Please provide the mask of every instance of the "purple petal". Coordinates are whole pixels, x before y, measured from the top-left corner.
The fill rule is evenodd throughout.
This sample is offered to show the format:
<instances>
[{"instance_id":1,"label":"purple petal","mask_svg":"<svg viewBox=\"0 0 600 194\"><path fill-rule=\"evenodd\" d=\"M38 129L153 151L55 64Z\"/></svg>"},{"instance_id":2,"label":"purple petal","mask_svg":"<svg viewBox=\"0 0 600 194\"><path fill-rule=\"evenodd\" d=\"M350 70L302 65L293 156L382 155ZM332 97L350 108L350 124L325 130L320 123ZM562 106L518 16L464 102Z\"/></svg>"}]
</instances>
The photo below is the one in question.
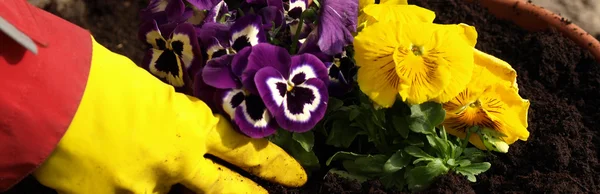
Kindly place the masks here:
<instances>
[{"instance_id":1,"label":"purple petal","mask_svg":"<svg viewBox=\"0 0 600 194\"><path fill-rule=\"evenodd\" d=\"M290 0L289 8L287 9L288 13L287 13L290 17L295 19L299 18L303 11L305 11L307 7L307 1L305 0Z\"/></svg>"},{"instance_id":2,"label":"purple petal","mask_svg":"<svg viewBox=\"0 0 600 194\"><path fill-rule=\"evenodd\" d=\"M353 42L353 37L352 32L356 31L358 9L358 5L357 1L335 0L323 0L320 15L320 21L318 29L320 37L318 43L318 44L322 51L330 55L334 55L342 52L343 47Z\"/></svg>"},{"instance_id":3,"label":"purple petal","mask_svg":"<svg viewBox=\"0 0 600 194\"><path fill-rule=\"evenodd\" d=\"M217 106L216 99L216 95L218 94L218 90L215 88L207 84L203 81L202 73L203 69L199 69L201 70L195 75L193 86L193 96L197 97L198 98L207 104L213 111L216 110L220 110L219 106Z\"/></svg>"},{"instance_id":4,"label":"purple petal","mask_svg":"<svg viewBox=\"0 0 600 194\"><path fill-rule=\"evenodd\" d=\"M208 14L205 19L206 24L207 23L212 22L218 22L218 18L219 19L224 15L229 12L228 7L225 1L223 0L222 0L216 4L213 8L209 10Z\"/></svg>"},{"instance_id":5,"label":"purple petal","mask_svg":"<svg viewBox=\"0 0 600 194\"><path fill-rule=\"evenodd\" d=\"M272 67L264 67L257 72L254 80L259 94L266 106L269 111L274 113L279 112L283 103L288 88L288 84L287 80L283 77L279 71Z\"/></svg>"},{"instance_id":6,"label":"purple petal","mask_svg":"<svg viewBox=\"0 0 600 194\"><path fill-rule=\"evenodd\" d=\"M300 47L298 53L298 54L309 53L314 55L319 58L322 62L331 62L334 60L333 59L332 55L329 55L321 51L318 44L318 38L319 40L318 32L317 30L313 30L308 36Z\"/></svg>"},{"instance_id":7,"label":"purple petal","mask_svg":"<svg viewBox=\"0 0 600 194\"><path fill-rule=\"evenodd\" d=\"M217 97L216 101L219 106L219 110L223 112L228 115L230 119L234 120L236 115L236 108L238 108L244 101L246 97L246 95L242 89L229 89L225 90L218 90L216 95Z\"/></svg>"},{"instance_id":8,"label":"purple petal","mask_svg":"<svg viewBox=\"0 0 600 194\"><path fill-rule=\"evenodd\" d=\"M253 47L251 52L248 57L248 61L247 65L243 71L242 76L242 82L245 88L249 90L252 94L258 94L258 91L255 85L254 81L254 77L257 71L264 67L270 66L274 68L281 73L284 78L288 78L288 73L291 61L291 58L286 49L266 43L262 43ZM232 65L236 65L235 63Z\"/></svg>"},{"instance_id":9,"label":"purple petal","mask_svg":"<svg viewBox=\"0 0 600 194\"><path fill-rule=\"evenodd\" d=\"M184 62L184 66L186 69L195 68L197 69L201 63L201 53L199 45L197 40L196 33L194 28L191 24L187 23L182 23L176 27L171 35L170 42L170 46L177 55L181 57Z\"/></svg>"},{"instance_id":10,"label":"purple petal","mask_svg":"<svg viewBox=\"0 0 600 194\"><path fill-rule=\"evenodd\" d=\"M148 5L147 7L140 10L140 17L142 21L153 20L151 19L156 19L155 17L157 13L162 12L164 13L165 8L167 3L169 3L165 0L150 0Z\"/></svg>"},{"instance_id":11,"label":"purple petal","mask_svg":"<svg viewBox=\"0 0 600 194\"><path fill-rule=\"evenodd\" d=\"M212 8L213 6L219 2L219 0L187 0L188 2L200 10L208 10Z\"/></svg>"},{"instance_id":12,"label":"purple petal","mask_svg":"<svg viewBox=\"0 0 600 194\"><path fill-rule=\"evenodd\" d=\"M241 81L233 73L231 69L231 60L233 59L233 55L227 55L219 57L212 60L208 61L202 72L202 76L205 83L216 88L224 89L237 88L241 88Z\"/></svg>"},{"instance_id":13,"label":"purple petal","mask_svg":"<svg viewBox=\"0 0 600 194\"><path fill-rule=\"evenodd\" d=\"M191 6L193 7L186 7L186 8L182 16L182 18L187 18L186 21L183 21L191 24L195 26L201 26L201 25L205 19L207 14L203 11L205 10L200 10L195 7Z\"/></svg>"},{"instance_id":14,"label":"purple petal","mask_svg":"<svg viewBox=\"0 0 600 194\"><path fill-rule=\"evenodd\" d=\"M329 81L328 71L325 65L318 58L311 54L302 54L291 57L291 61L292 59L291 66L289 72L289 77L288 81L296 85L299 85L312 78L317 78L324 82L327 85Z\"/></svg>"},{"instance_id":15,"label":"purple petal","mask_svg":"<svg viewBox=\"0 0 600 194\"><path fill-rule=\"evenodd\" d=\"M253 47L247 47L236 53L232 61L232 70L234 74L238 77L242 77L243 74L245 70L248 65L248 59L252 51Z\"/></svg>"},{"instance_id":16,"label":"purple petal","mask_svg":"<svg viewBox=\"0 0 600 194\"><path fill-rule=\"evenodd\" d=\"M230 44L229 43L229 28L226 24L214 23L210 23L204 23L201 29L197 30L196 33L203 48L202 49L206 52L208 57L207 60L221 56L227 54L229 54L226 48L228 48Z\"/></svg>"},{"instance_id":17,"label":"purple petal","mask_svg":"<svg viewBox=\"0 0 600 194\"><path fill-rule=\"evenodd\" d=\"M155 20L145 21L141 26L138 32L138 37L141 41L145 42L151 46L155 49L164 50L166 49L166 41L163 37L161 33Z\"/></svg>"},{"instance_id":18,"label":"purple petal","mask_svg":"<svg viewBox=\"0 0 600 194\"><path fill-rule=\"evenodd\" d=\"M240 106L236 108L235 113L235 118L234 120L241 132L252 138L262 138L270 135L274 133L278 127L274 118L269 112L263 103L259 96L250 94L246 96L244 102Z\"/></svg>"},{"instance_id":19,"label":"purple petal","mask_svg":"<svg viewBox=\"0 0 600 194\"><path fill-rule=\"evenodd\" d=\"M305 132L313 128L324 116L327 105L328 96L327 87L320 79L312 78L303 83L304 84L294 86L285 96L282 108L275 114L278 125L287 130L297 132Z\"/></svg>"},{"instance_id":20,"label":"purple petal","mask_svg":"<svg viewBox=\"0 0 600 194\"><path fill-rule=\"evenodd\" d=\"M165 9L165 11L167 15L169 21L175 21L180 20L182 15L183 15L185 9L185 5L183 1L184 0L170 0Z\"/></svg>"},{"instance_id":21,"label":"purple petal","mask_svg":"<svg viewBox=\"0 0 600 194\"><path fill-rule=\"evenodd\" d=\"M259 43L263 42L267 42L265 33L262 27L262 20L260 16L252 14L239 18L231 27L231 38L232 46L231 46L234 50L239 51L243 49L244 47L257 45Z\"/></svg>"},{"instance_id":22,"label":"purple petal","mask_svg":"<svg viewBox=\"0 0 600 194\"><path fill-rule=\"evenodd\" d=\"M263 29L268 30L269 30L274 27L276 28L282 25L284 20L284 13L280 9L275 6L269 6L259 10L258 14L262 16ZM272 25L274 24L275 26Z\"/></svg>"}]
</instances>

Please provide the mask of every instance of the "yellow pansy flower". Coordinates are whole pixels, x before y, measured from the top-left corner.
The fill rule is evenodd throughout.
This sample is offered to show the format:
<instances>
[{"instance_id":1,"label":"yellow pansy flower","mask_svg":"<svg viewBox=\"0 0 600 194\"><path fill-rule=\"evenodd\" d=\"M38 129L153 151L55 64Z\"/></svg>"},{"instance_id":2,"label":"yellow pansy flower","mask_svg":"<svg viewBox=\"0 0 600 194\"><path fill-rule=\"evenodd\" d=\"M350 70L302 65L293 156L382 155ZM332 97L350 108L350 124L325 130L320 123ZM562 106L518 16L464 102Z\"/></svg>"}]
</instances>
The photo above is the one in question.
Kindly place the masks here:
<instances>
[{"instance_id":1,"label":"yellow pansy flower","mask_svg":"<svg viewBox=\"0 0 600 194\"><path fill-rule=\"evenodd\" d=\"M509 64L495 57L474 49L475 67L473 71L473 78L466 89L453 99L442 105L446 111L446 117L443 124L448 133L461 138L465 138L467 130L474 126L480 127L483 131L479 131L480 134L472 133L469 140L474 145L478 148L483 150L487 149L505 153L508 151L508 146L518 140L526 141L529 136L527 119L527 115L530 102L520 97L516 82L516 72ZM485 139L482 141L479 135L483 135Z\"/></svg>"},{"instance_id":2,"label":"yellow pansy flower","mask_svg":"<svg viewBox=\"0 0 600 194\"><path fill-rule=\"evenodd\" d=\"M407 23L414 22L423 22L432 23L435 18L435 12L415 5L408 5L386 4L372 4L365 7L359 15L358 22L363 28L367 26L371 25L376 22L403 22Z\"/></svg>"},{"instance_id":3,"label":"yellow pansy flower","mask_svg":"<svg viewBox=\"0 0 600 194\"><path fill-rule=\"evenodd\" d=\"M478 34L473 27L464 24L454 25L447 25L428 23L377 22L366 28L355 37L354 45L356 62L359 67L357 78L360 89L372 99L375 103L384 108L392 106L396 100L398 93L402 100L410 104L418 104L429 101L444 103L443 99L450 99L465 89L467 84L471 79L473 68L473 49Z\"/></svg>"}]
</instances>

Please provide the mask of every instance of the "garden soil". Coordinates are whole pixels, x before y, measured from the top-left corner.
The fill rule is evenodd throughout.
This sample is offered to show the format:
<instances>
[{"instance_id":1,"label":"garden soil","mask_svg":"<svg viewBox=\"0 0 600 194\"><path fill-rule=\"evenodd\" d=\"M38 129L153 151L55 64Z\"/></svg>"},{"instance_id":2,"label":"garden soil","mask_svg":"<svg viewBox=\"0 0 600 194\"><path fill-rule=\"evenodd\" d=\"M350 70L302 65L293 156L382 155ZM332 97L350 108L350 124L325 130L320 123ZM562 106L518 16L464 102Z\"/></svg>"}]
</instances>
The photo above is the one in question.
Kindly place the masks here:
<instances>
[{"instance_id":1,"label":"garden soil","mask_svg":"<svg viewBox=\"0 0 600 194\"><path fill-rule=\"evenodd\" d=\"M477 178L477 183L471 183L461 176L450 174L439 178L426 193L600 193L599 133L600 127L600 66L587 51L583 50L554 30L530 33L508 22L496 19L485 10L474 4L466 3L462 0L409 0L409 2L435 11L437 15L436 23L464 23L475 26L479 35L477 48L504 60L512 65L517 72L520 94L531 101L529 113L529 130L531 134L527 142L520 141L513 144L507 154L495 154L489 158L492 165L491 169ZM82 17L67 19L91 30L99 42L115 52L126 55L136 62L140 62L143 55L143 47L136 37L138 22L137 12L146 4L146 0L124 1L108 0L110 1L86 1L86 14ZM332 175L325 175L321 172L315 174L303 188L289 188L258 181L272 193L401 193L386 189L377 181L371 181L361 184ZM40 185L33 178L29 177L7 193L55 193ZM53 6L45 6L47 10L53 11Z\"/></svg>"}]
</instances>

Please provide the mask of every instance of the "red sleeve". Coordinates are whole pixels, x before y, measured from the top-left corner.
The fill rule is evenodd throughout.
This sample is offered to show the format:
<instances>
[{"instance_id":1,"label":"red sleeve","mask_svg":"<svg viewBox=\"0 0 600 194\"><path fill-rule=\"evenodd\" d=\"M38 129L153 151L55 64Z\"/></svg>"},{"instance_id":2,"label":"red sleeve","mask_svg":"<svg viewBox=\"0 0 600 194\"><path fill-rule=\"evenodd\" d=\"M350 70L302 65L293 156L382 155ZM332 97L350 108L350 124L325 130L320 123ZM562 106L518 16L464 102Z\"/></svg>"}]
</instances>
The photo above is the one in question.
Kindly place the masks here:
<instances>
[{"instance_id":1,"label":"red sleeve","mask_svg":"<svg viewBox=\"0 0 600 194\"><path fill-rule=\"evenodd\" d=\"M24 0L3 0L0 4L0 17L14 26L37 43L38 52L37 56L24 48L0 30L0 192L3 192L36 169L51 153L67 129L74 116L83 94L86 84L90 66L92 47L91 38L89 32L79 27L29 4Z\"/></svg>"}]
</instances>

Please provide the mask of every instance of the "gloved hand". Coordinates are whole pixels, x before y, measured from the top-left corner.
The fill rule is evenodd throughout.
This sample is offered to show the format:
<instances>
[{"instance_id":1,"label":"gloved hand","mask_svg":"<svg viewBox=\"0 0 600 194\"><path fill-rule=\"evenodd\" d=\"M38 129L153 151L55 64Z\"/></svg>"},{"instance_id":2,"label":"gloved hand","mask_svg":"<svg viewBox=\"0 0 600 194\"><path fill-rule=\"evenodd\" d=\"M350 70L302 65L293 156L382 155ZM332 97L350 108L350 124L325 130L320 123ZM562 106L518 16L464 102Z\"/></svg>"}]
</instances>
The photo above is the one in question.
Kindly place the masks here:
<instances>
[{"instance_id":1,"label":"gloved hand","mask_svg":"<svg viewBox=\"0 0 600 194\"><path fill-rule=\"evenodd\" d=\"M252 181L209 159L205 158L205 154L213 155L262 178L288 186L297 187L306 183L307 176L302 166L280 148L264 139L251 139L233 130L229 122L219 115L214 115L205 103L193 97L174 92L172 87L163 83L125 57L114 53L93 41L92 65L85 93L72 123L52 154L33 174L39 182L62 193L167 193L172 185L180 183L192 191L200 193L267 193L264 189Z\"/></svg>"}]
</instances>

